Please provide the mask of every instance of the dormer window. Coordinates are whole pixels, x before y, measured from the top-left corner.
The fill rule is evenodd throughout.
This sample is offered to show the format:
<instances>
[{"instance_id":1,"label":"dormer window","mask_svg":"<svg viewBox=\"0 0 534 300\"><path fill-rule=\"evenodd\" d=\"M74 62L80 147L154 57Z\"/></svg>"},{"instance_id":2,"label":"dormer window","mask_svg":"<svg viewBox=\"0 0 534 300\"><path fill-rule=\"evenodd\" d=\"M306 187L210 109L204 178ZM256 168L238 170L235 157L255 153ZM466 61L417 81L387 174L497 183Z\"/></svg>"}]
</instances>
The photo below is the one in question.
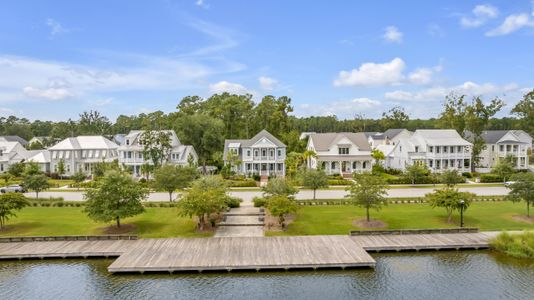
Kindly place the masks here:
<instances>
[{"instance_id":1,"label":"dormer window","mask_svg":"<svg viewBox=\"0 0 534 300\"><path fill-rule=\"evenodd\" d=\"M128 138L126 141L126 145L130 145L130 142Z\"/></svg>"},{"instance_id":2,"label":"dormer window","mask_svg":"<svg viewBox=\"0 0 534 300\"><path fill-rule=\"evenodd\" d=\"M348 155L349 153L349 148L347 147L339 147L338 149L338 153L341 155Z\"/></svg>"},{"instance_id":3,"label":"dormer window","mask_svg":"<svg viewBox=\"0 0 534 300\"><path fill-rule=\"evenodd\" d=\"M415 152L418 153L419 151L419 146L415 146Z\"/></svg>"},{"instance_id":4,"label":"dormer window","mask_svg":"<svg viewBox=\"0 0 534 300\"><path fill-rule=\"evenodd\" d=\"M433 146L429 146L429 152L432 153L433 151Z\"/></svg>"}]
</instances>

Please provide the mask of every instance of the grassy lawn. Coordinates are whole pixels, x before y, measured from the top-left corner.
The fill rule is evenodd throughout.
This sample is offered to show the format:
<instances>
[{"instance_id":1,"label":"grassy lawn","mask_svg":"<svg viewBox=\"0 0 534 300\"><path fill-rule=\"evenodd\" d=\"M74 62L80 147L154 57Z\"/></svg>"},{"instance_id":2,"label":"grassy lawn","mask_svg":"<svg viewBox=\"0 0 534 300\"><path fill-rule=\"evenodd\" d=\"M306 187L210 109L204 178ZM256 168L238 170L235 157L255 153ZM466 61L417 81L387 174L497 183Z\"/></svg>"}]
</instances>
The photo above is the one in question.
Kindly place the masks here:
<instances>
[{"instance_id":1,"label":"grassy lawn","mask_svg":"<svg viewBox=\"0 0 534 300\"><path fill-rule=\"evenodd\" d=\"M96 223L87 217L82 211L82 207L27 207L17 213L17 217L12 219L7 222L7 227L0 232L0 236L26 236L59 235L92 235L103 234L104 227L112 224ZM121 220L121 224L131 224L135 225L135 231L131 234L137 234L141 237L149 238L164 237L198 237L211 236L211 233L197 233L195 229L196 225L193 219L178 217L176 209L172 208L146 208L145 213L137 216Z\"/></svg>"},{"instance_id":2,"label":"grassy lawn","mask_svg":"<svg viewBox=\"0 0 534 300\"><path fill-rule=\"evenodd\" d=\"M299 208L295 221L290 224L286 232L266 232L266 235L311 235L334 234L347 234L352 229L362 229L351 225L354 219L366 217L364 209L353 206L335 206L304 206ZM377 212L371 210L371 218L380 220L388 224L388 229L429 228L438 228L457 227L459 223L459 213L453 213L453 224L447 224L445 209L439 208L432 209L428 204L392 204ZM505 201L501 202L475 202L465 211L464 220L466 227L477 227L483 230L499 230L508 229L512 230L534 229L534 224L514 220L513 215L524 215L526 211L524 203L513 203Z\"/></svg>"},{"instance_id":3,"label":"grassy lawn","mask_svg":"<svg viewBox=\"0 0 534 300\"><path fill-rule=\"evenodd\" d=\"M74 184L74 180L66 179L60 180L62 179L49 179L48 181L51 186L54 187L60 187L72 184Z\"/></svg>"}]
</instances>

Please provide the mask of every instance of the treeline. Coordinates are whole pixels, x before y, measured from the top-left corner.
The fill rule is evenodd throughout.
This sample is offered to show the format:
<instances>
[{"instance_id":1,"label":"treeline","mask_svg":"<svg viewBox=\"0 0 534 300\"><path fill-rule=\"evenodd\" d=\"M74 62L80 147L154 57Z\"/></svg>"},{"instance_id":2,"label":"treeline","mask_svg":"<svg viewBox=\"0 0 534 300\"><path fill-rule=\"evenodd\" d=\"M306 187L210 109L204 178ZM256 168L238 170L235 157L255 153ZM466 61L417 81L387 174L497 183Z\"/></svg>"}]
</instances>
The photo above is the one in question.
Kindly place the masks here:
<instances>
[{"instance_id":1,"label":"treeline","mask_svg":"<svg viewBox=\"0 0 534 300\"><path fill-rule=\"evenodd\" d=\"M35 136L49 136L58 139L80 135L113 135L139 129L149 130L174 129L183 143L194 145L202 163L210 162L221 163L224 139L237 139L250 138L262 129L266 129L288 145L288 152L304 150L305 142L298 139L302 132L384 131L390 128L405 128L412 130L423 128L453 128L461 131L463 127L457 121L472 118L486 118L484 125L477 127L488 130L524 129L534 136L534 90L525 95L523 99L512 109L513 117L495 118L482 106L480 97L475 97L471 101L462 95L450 95L443 101L443 112L435 118L427 119L410 119L409 114L401 107L395 107L383 113L380 119L371 119L358 114L352 119L341 120L334 116L295 117L290 115L293 111L290 98L286 96L278 97L266 96L258 103L253 102L251 95L236 95L227 93L217 94L205 99L198 96L187 96L178 103L175 111L167 114L160 111L129 116L121 115L113 122L97 111L90 111L81 113L78 120L71 120L56 122L36 120L31 122L27 119L14 116L0 118L0 135L18 135L28 140ZM467 109L470 114L461 115Z\"/></svg>"}]
</instances>

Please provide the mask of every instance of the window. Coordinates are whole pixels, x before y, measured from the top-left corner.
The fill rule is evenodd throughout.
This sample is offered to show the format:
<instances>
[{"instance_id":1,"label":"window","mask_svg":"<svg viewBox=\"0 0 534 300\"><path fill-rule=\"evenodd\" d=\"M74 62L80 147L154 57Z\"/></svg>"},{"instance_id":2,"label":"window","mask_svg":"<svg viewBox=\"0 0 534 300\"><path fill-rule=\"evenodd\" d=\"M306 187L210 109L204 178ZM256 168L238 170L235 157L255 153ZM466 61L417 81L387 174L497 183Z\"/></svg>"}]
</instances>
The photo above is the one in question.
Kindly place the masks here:
<instances>
[{"instance_id":1,"label":"window","mask_svg":"<svg viewBox=\"0 0 534 300\"><path fill-rule=\"evenodd\" d=\"M462 146L458 146L457 148L457 152L460 153L462 152Z\"/></svg>"},{"instance_id":2,"label":"window","mask_svg":"<svg viewBox=\"0 0 534 300\"><path fill-rule=\"evenodd\" d=\"M336 167L335 162L331 162L331 169L335 169Z\"/></svg>"},{"instance_id":3,"label":"window","mask_svg":"<svg viewBox=\"0 0 534 300\"><path fill-rule=\"evenodd\" d=\"M339 147L338 149L338 153L341 155L345 155L349 154L349 148L347 147Z\"/></svg>"},{"instance_id":4,"label":"window","mask_svg":"<svg viewBox=\"0 0 534 300\"><path fill-rule=\"evenodd\" d=\"M255 150L254 152L254 156L258 156L259 155L258 152L259 154L258 150Z\"/></svg>"},{"instance_id":5,"label":"window","mask_svg":"<svg viewBox=\"0 0 534 300\"><path fill-rule=\"evenodd\" d=\"M504 152L504 145L500 145L499 150L502 152Z\"/></svg>"},{"instance_id":6,"label":"window","mask_svg":"<svg viewBox=\"0 0 534 300\"><path fill-rule=\"evenodd\" d=\"M130 151L128 151L127 158L131 159L132 157L132 152Z\"/></svg>"},{"instance_id":7,"label":"window","mask_svg":"<svg viewBox=\"0 0 534 300\"><path fill-rule=\"evenodd\" d=\"M450 153L454 153L455 151L454 152L454 148L452 145L450 148Z\"/></svg>"},{"instance_id":8,"label":"window","mask_svg":"<svg viewBox=\"0 0 534 300\"><path fill-rule=\"evenodd\" d=\"M0 156L4 155L3 154L3 150L0 150Z\"/></svg>"},{"instance_id":9,"label":"window","mask_svg":"<svg viewBox=\"0 0 534 300\"><path fill-rule=\"evenodd\" d=\"M436 146L436 153L440 153L440 147L438 146Z\"/></svg>"},{"instance_id":10,"label":"window","mask_svg":"<svg viewBox=\"0 0 534 300\"><path fill-rule=\"evenodd\" d=\"M429 146L429 152L432 153L433 151L433 146Z\"/></svg>"},{"instance_id":11,"label":"window","mask_svg":"<svg viewBox=\"0 0 534 300\"><path fill-rule=\"evenodd\" d=\"M432 168L433 168L433 160L429 160L428 163L429 163L429 167Z\"/></svg>"},{"instance_id":12,"label":"window","mask_svg":"<svg viewBox=\"0 0 534 300\"><path fill-rule=\"evenodd\" d=\"M274 157L274 150L270 150L270 156L273 157Z\"/></svg>"},{"instance_id":13,"label":"window","mask_svg":"<svg viewBox=\"0 0 534 300\"><path fill-rule=\"evenodd\" d=\"M266 154L267 154L265 149L263 149L262 152L262 156L266 156Z\"/></svg>"},{"instance_id":14,"label":"window","mask_svg":"<svg viewBox=\"0 0 534 300\"><path fill-rule=\"evenodd\" d=\"M417 146L415 146L415 152L418 153L419 151L419 147Z\"/></svg>"},{"instance_id":15,"label":"window","mask_svg":"<svg viewBox=\"0 0 534 300\"><path fill-rule=\"evenodd\" d=\"M518 146L517 145L513 145L513 151L516 152L518 148Z\"/></svg>"},{"instance_id":16,"label":"window","mask_svg":"<svg viewBox=\"0 0 534 300\"><path fill-rule=\"evenodd\" d=\"M246 152L248 157L250 157L251 153L250 149L249 151L248 149L247 152Z\"/></svg>"},{"instance_id":17,"label":"window","mask_svg":"<svg viewBox=\"0 0 534 300\"><path fill-rule=\"evenodd\" d=\"M446 147L443 147L443 153L447 153L447 151L448 147L444 146Z\"/></svg>"},{"instance_id":18,"label":"window","mask_svg":"<svg viewBox=\"0 0 534 300\"><path fill-rule=\"evenodd\" d=\"M511 151L511 145L506 145L506 150L507 152Z\"/></svg>"},{"instance_id":19,"label":"window","mask_svg":"<svg viewBox=\"0 0 534 300\"><path fill-rule=\"evenodd\" d=\"M282 152L279 148L277 151L277 156L280 157L282 156Z\"/></svg>"},{"instance_id":20,"label":"window","mask_svg":"<svg viewBox=\"0 0 534 300\"><path fill-rule=\"evenodd\" d=\"M126 141L126 145L130 145L130 142L128 138Z\"/></svg>"}]
</instances>

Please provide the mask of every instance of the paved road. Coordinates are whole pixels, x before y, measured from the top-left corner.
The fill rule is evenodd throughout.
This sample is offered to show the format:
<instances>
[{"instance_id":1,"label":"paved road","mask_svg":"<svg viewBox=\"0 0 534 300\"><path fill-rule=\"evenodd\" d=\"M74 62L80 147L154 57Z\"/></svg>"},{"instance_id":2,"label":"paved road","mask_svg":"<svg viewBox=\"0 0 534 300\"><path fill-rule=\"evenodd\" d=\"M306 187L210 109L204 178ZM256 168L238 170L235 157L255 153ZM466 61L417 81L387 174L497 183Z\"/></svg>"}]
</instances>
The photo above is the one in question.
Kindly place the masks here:
<instances>
[{"instance_id":1,"label":"paved road","mask_svg":"<svg viewBox=\"0 0 534 300\"><path fill-rule=\"evenodd\" d=\"M404 188L402 189L392 189L388 190L388 197L421 197L433 190L432 188ZM459 189L462 191L466 191L474 193L481 196L500 195L506 195L510 191L504 187L480 187L464 187ZM71 191L73 192L42 192L38 195L43 198L54 197L62 197L67 201L83 201L83 192ZM342 190L318 190L316 194L318 199L334 199L342 198L346 195L346 191ZM231 195L242 199L246 202L250 202L255 196L260 196L263 194L259 191L231 191ZM168 193L161 193L150 193L148 201L169 201ZM310 190L302 190L297 195L297 199L313 199L313 192ZM35 193L26 193L30 197L35 197Z\"/></svg>"}]
</instances>

